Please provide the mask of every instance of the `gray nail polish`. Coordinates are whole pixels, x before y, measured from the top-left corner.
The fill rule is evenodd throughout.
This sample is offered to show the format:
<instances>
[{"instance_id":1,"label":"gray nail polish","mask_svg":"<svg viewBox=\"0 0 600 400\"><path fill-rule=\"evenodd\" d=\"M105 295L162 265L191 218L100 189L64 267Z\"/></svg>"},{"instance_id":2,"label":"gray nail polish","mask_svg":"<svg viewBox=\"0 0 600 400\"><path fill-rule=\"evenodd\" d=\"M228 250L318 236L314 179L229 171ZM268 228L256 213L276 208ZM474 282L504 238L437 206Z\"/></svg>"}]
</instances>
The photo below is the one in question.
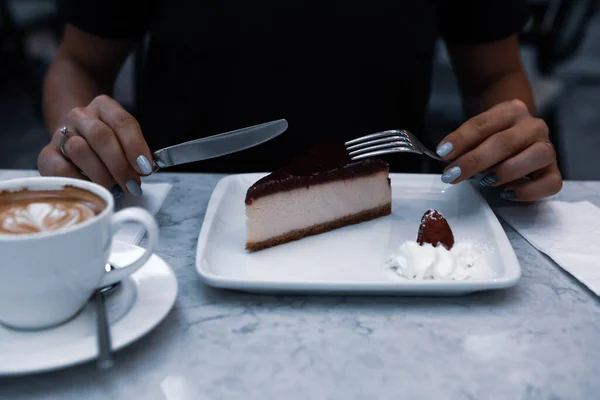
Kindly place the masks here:
<instances>
[{"instance_id":1,"label":"gray nail polish","mask_svg":"<svg viewBox=\"0 0 600 400\"><path fill-rule=\"evenodd\" d=\"M486 187L486 186L490 186L498 182L499 181L499 177L494 173L490 173L482 178L480 181L480 185Z\"/></svg>"},{"instance_id":2,"label":"gray nail polish","mask_svg":"<svg viewBox=\"0 0 600 400\"><path fill-rule=\"evenodd\" d=\"M502 192L500 195L501 198L505 200L513 200L518 198L518 197L517 193L513 190L509 190Z\"/></svg>"},{"instance_id":3,"label":"gray nail polish","mask_svg":"<svg viewBox=\"0 0 600 400\"><path fill-rule=\"evenodd\" d=\"M133 180L130 180L126 182L126 186L128 190L134 197L138 197L142 196L143 192L140 186L137 182Z\"/></svg>"},{"instance_id":4,"label":"gray nail polish","mask_svg":"<svg viewBox=\"0 0 600 400\"><path fill-rule=\"evenodd\" d=\"M115 199L118 199L122 197L124 193L120 186L118 185L114 185L110 190L111 193Z\"/></svg>"},{"instance_id":5,"label":"gray nail polish","mask_svg":"<svg viewBox=\"0 0 600 400\"><path fill-rule=\"evenodd\" d=\"M442 182L446 183L450 183L458 179L462 172L460 167L456 166L454 166L448 170L443 174L441 178Z\"/></svg>"},{"instance_id":6,"label":"gray nail polish","mask_svg":"<svg viewBox=\"0 0 600 400\"><path fill-rule=\"evenodd\" d=\"M147 157L143 155L140 155L136 160L136 162L140 170L144 175L148 175L152 173L153 169L152 165L149 161Z\"/></svg>"},{"instance_id":7,"label":"gray nail polish","mask_svg":"<svg viewBox=\"0 0 600 400\"><path fill-rule=\"evenodd\" d=\"M437 148L436 152L440 157L444 157L450 154L453 150L453 145L451 142L447 142Z\"/></svg>"}]
</instances>

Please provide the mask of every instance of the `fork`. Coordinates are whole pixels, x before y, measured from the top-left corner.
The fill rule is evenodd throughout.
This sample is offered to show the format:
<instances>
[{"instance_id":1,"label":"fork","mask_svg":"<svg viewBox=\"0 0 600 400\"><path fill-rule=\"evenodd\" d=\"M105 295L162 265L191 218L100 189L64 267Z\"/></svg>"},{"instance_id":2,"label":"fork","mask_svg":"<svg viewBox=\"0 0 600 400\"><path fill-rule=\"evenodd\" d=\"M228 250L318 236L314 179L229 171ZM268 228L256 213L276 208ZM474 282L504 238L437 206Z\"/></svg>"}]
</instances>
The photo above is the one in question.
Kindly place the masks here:
<instances>
[{"instance_id":1,"label":"fork","mask_svg":"<svg viewBox=\"0 0 600 400\"><path fill-rule=\"evenodd\" d=\"M435 153L427 149L411 132L404 130L387 130L351 140L345 143L346 148L352 160L358 160L388 154L406 152L429 156L429 157L442 162L448 164L449 162L441 158Z\"/></svg>"}]
</instances>

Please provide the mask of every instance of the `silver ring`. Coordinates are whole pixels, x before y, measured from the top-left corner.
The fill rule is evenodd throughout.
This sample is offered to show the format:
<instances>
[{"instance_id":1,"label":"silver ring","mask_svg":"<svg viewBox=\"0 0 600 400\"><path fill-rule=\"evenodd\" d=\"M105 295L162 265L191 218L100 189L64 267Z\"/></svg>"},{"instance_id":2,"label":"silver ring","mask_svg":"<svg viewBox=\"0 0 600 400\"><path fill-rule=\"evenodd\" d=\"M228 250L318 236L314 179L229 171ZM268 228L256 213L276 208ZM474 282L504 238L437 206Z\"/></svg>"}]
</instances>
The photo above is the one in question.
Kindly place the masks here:
<instances>
[{"instance_id":1,"label":"silver ring","mask_svg":"<svg viewBox=\"0 0 600 400\"><path fill-rule=\"evenodd\" d=\"M59 131L62 135L60 139L60 142L59 146L62 154L65 159L70 160L66 153L65 146L65 144L69 137L67 134L68 133L68 129L66 126L62 126Z\"/></svg>"},{"instance_id":2,"label":"silver ring","mask_svg":"<svg viewBox=\"0 0 600 400\"><path fill-rule=\"evenodd\" d=\"M68 134L69 130L66 126L62 126L59 130L62 136L61 135L59 146L61 152L63 156L66 160L71 161L71 159L67 156L65 148L66 141L68 140L70 136ZM85 177L88 178L88 177L83 171L79 170L79 173Z\"/></svg>"}]
</instances>

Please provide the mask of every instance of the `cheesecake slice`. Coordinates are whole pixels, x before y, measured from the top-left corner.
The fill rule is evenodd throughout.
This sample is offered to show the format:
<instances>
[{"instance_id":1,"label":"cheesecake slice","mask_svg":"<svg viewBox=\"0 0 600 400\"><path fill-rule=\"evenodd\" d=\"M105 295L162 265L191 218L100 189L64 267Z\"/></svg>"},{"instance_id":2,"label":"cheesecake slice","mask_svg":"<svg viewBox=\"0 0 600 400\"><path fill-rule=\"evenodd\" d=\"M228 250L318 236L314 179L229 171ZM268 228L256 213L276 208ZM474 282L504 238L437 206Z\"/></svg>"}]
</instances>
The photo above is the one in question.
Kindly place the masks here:
<instances>
[{"instance_id":1,"label":"cheesecake slice","mask_svg":"<svg viewBox=\"0 0 600 400\"><path fill-rule=\"evenodd\" d=\"M361 222L391 214L391 190L388 164L378 159L351 161L344 146L340 144L329 144L317 147L306 154L293 160L289 165L269 175L258 181L248 189L246 196L247 235L246 250L256 251Z\"/></svg>"}]
</instances>

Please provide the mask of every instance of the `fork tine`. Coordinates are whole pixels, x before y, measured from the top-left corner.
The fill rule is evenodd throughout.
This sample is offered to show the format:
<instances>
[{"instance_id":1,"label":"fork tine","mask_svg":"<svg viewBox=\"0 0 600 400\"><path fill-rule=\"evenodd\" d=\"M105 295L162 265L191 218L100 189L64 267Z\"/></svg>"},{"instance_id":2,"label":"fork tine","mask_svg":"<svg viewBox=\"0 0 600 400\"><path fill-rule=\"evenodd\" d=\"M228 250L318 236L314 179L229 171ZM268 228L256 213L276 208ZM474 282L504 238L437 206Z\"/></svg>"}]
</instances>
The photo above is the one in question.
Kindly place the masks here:
<instances>
[{"instance_id":1,"label":"fork tine","mask_svg":"<svg viewBox=\"0 0 600 400\"><path fill-rule=\"evenodd\" d=\"M369 153L361 154L350 158L355 161L356 161L367 158L379 156L387 154L397 153L402 152L406 152L419 154L416 150L407 148L405 147L393 147L395 148L391 148L384 150L374 151Z\"/></svg>"},{"instance_id":2,"label":"fork tine","mask_svg":"<svg viewBox=\"0 0 600 400\"><path fill-rule=\"evenodd\" d=\"M373 139L377 139L394 135L397 135L404 132L398 130L387 130L389 131L384 131L368 135L351 140L345 143L346 146L350 146L355 145L362 142L368 141Z\"/></svg>"},{"instance_id":3,"label":"fork tine","mask_svg":"<svg viewBox=\"0 0 600 400\"><path fill-rule=\"evenodd\" d=\"M362 154L385 149L394 148L404 148L417 151L411 144L401 141L394 141L396 142L391 142L383 144L375 145L364 148L349 152L350 157L353 157Z\"/></svg>"},{"instance_id":4,"label":"fork tine","mask_svg":"<svg viewBox=\"0 0 600 400\"><path fill-rule=\"evenodd\" d=\"M351 152L362 148L383 143L390 143L395 141L399 141L409 143L409 139L403 136L390 136L379 139L376 139L349 146L347 147L347 151Z\"/></svg>"}]
</instances>

